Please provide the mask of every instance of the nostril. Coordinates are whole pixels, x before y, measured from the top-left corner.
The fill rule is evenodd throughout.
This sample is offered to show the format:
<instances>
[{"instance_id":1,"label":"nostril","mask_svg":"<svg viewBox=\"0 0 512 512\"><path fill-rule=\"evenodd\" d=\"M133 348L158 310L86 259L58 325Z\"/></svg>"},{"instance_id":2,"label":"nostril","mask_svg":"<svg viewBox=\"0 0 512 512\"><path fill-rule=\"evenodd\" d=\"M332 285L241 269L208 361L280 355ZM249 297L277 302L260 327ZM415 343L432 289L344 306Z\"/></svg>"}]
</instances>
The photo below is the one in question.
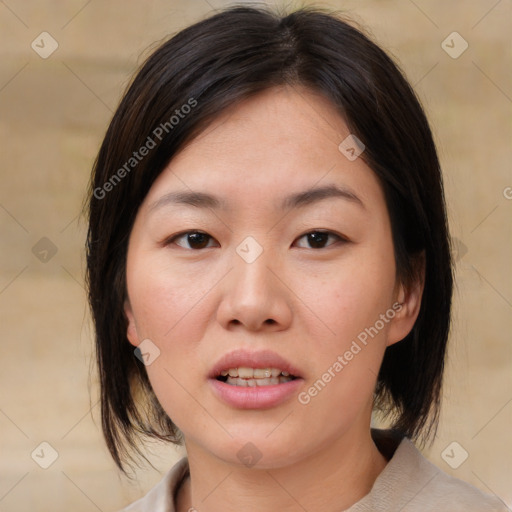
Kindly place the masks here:
<instances>
[{"instance_id":1,"label":"nostril","mask_svg":"<svg viewBox=\"0 0 512 512\"><path fill-rule=\"evenodd\" d=\"M275 320L271 319L269 319L265 320L266 325L267 324L271 324L271 325L276 323Z\"/></svg>"}]
</instances>

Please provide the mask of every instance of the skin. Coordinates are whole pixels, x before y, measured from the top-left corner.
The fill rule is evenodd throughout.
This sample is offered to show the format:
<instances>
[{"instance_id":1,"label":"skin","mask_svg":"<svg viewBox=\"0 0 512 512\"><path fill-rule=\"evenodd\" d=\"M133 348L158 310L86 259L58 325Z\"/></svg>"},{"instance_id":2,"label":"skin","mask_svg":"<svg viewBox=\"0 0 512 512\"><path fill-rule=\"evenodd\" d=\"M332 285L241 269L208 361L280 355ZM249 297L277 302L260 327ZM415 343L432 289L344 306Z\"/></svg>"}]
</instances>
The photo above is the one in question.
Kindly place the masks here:
<instances>
[{"instance_id":1,"label":"skin","mask_svg":"<svg viewBox=\"0 0 512 512\"><path fill-rule=\"evenodd\" d=\"M338 144L350 134L346 124L326 98L305 89L278 88L267 91L229 109L175 156L153 185L138 212L130 238L127 263L127 338L135 346L148 337L160 349L160 355L147 369L149 378L162 407L183 432L192 475L180 489L176 510L181 512L193 507L200 512L281 510L286 511L320 510L331 512L346 509L366 495L387 463L370 436L373 390L386 347L404 338L410 332L418 314L423 287L421 281L406 288L397 280L390 222L380 183L361 157L351 162L338 150ZM222 354L241 347L249 350L272 349L296 366L304 379L300 392L308 389L350 346L353 340L397 302L404 306L354 358L305 406L294 396L279 406L263 410L240 410L228 405L214 395L206 377ZM276 207L286 195L330 184L350 189L362 202L333 196L305 206L282 210ZM157 201L170 192L191 190L210 193L226 201L226 209L216 209L169 203L155 207ZM247 236L252 236L264 250L253 263L246 263L235 250ZM263 455L256 465L248 469L236 455L247 442L253 443ZM192 248L186 236L172 237L187 230L204 232L203 248ZM316 246L305 234L324 229L335 233Z\"/></svg>"}]
</instances>

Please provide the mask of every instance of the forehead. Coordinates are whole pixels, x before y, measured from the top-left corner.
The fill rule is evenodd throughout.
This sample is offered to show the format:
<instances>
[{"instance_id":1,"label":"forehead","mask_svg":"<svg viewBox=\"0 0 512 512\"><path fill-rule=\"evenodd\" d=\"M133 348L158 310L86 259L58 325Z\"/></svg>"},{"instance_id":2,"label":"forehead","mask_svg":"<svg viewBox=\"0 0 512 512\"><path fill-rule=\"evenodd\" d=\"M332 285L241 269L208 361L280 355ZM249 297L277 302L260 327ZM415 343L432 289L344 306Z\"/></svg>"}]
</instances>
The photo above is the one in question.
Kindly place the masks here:
<instances>
[{"instance_id":1,"label":"forehead","mask_svg":"<svg viewBox=\"0 0 512 512\"><path fill-rule=\"evenodd\" d=\"M152 204L165 194L173 190L206 192L246 206L261 207L277 199L296 191L334 183L346 189L354 191L364 202L375 202L375 195L381 195L380 187L374 174L361 157L351 161L339 149L340 144L350 133L344 120L330 101L318 94L303 88L284 87L269 90L247 99L223 112L199 135L178 152L154 183L144 203Z\"/></svg>"},{"instance_id":2,"label":"forehead","mask_svg":"<svg viewBox=\"0 0 512 512\"><path fill-rule=\"evenodd\" d=\"M334 150L349 133L346 123L336 109L335 105L320 94L304 88L292 88L287 86L267 90L242 101L224 111L199 135L173 159L177 161L183 153L188 153L188 146L200 146L202 153L218 153L218 146L237 154L238 158L243 161L246 154L253 161L255 156L254 147L263 144L259 149L280 147L281 151L273 155L277 162L284 156L291 158L297 153L303 159L309 153L312 159L316 153L327 150L328 145ZM282 154L289 149L295 150L293 154ZM261 152L262 156L267 157L267 153Z\"/></svg>"}]
</instances>

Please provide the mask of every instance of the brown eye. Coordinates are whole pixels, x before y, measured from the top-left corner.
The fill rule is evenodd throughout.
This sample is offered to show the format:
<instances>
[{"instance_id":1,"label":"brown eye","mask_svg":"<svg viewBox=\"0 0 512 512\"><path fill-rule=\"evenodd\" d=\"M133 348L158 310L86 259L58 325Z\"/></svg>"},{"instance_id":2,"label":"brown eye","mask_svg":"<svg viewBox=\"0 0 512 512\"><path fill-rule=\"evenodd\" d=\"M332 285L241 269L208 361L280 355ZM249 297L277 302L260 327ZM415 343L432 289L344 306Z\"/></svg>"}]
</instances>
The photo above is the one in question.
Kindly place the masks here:
<instances>
[{"instance_id":1,"label":"brown eye","mask_svg":"<svg viewBox=\"0 0 512 512\"><path fill-rule=\"evenodd\" d=\"M299 239L306 239L309 246L304 248L322 249L331 245L337 241L327 244L329 238L333 238L339 241L344 241L344 239L338 235L334 233L327 231L312 231L301 236Z\"/></svg>"},{"instance_id":2,"label":"brown eye","mask_svg":"<svg viewBox=\"0 0 512 512\"><path fill-rule=\"evenodd\" d=\"M211 236L206 233L198 231L187 231L189 232L182 233L176 236L169 240L168 244L173 243L185 249L192 249L197 250L207 248L209 241L213 240ZM179 243L179 239L181 242Z\"/></svg>"}]
</instances>

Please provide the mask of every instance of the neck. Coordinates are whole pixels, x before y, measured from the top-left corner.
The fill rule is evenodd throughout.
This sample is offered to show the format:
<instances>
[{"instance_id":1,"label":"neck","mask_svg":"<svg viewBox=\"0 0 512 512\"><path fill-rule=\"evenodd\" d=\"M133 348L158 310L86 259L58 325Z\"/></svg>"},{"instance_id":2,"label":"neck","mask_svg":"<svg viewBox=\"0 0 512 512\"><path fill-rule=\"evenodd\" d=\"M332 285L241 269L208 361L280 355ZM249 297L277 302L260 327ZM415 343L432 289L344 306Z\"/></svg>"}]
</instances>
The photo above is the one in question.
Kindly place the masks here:
<instances>
[{"instance_id":1,"label":"neck","mask_svg":"<svg viewBox=\"0 0 512 512\"><path fill-rule=\"evenodd\" d=\"M265 510L280 510L284 512L304 512L304 510L322 510L326 512L334 512L347 509L369 493L377 477L384 468L387 462L374 443L369 431L362 434L358 433L348 434L317 450L310 456L288 466L265 469L248 468L226 462L204 451L199 446L186 442L191 477L182 487L178 496L177 511L182 512L193 510L204 512L229 512L243 510L249 512Z\"/></svg>"}]
</instances>

